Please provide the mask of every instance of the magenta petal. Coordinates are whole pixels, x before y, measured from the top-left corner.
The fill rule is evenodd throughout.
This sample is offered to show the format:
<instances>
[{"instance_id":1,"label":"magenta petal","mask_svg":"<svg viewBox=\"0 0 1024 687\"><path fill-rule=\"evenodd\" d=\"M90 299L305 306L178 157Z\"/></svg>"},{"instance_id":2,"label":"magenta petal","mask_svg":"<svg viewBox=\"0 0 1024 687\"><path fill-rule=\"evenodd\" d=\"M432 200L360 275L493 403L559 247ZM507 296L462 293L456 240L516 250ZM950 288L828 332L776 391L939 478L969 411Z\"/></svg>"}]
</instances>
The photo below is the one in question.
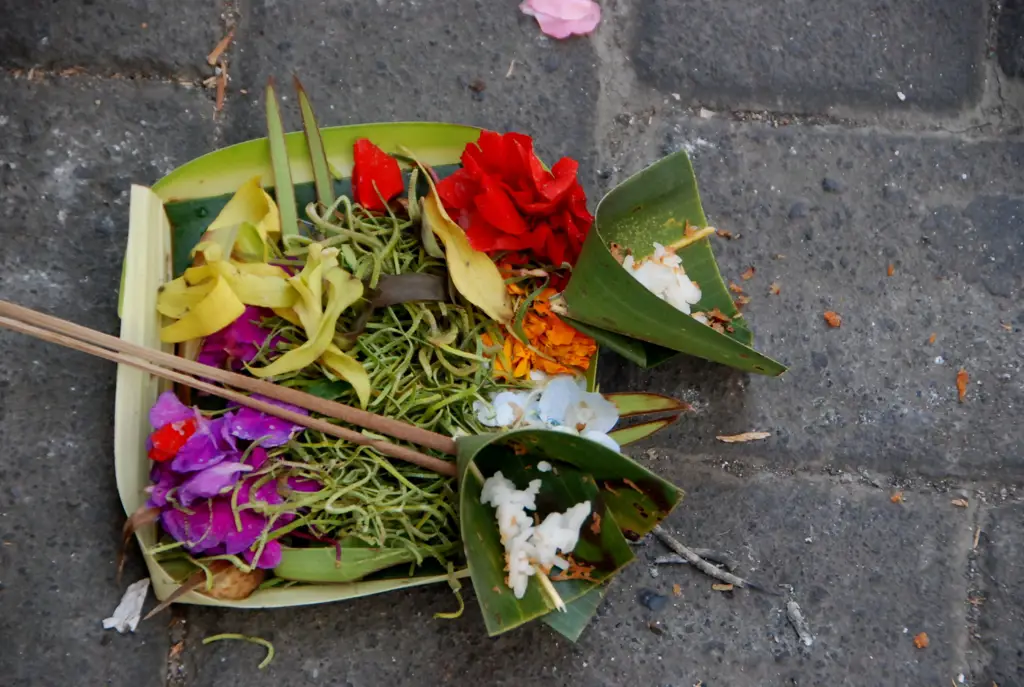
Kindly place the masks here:
<instances>
[{"instance_id":1,"label":"magenta petal","mask_svg":"<svg viewBox=\"0 0 1024 687\"><path fill-rule=\"evenodd\" d=\"M203 553L219 544L220 540L212 530L211 523L213 522L209 502L203 502L194 507L191 514L173 508L165 510L161 516L161 524L166 532L176 540L183 543L187 551L195 553Z\"/></svg>"},{"instance_id":2,"label":"magenta petal","mask_svg":"<svg viewBox=\"0 0 1024 687\"><path fill-rule=\"evenodd\" d=\"M249 549L244 552L244 558L248 563L253 564L257 567L267 569L273 568L280 564L282 557L282 549L280 543L276 540L272 540L267 542L259 556L259 560L253 562L256 554L255 547Z\"/></svg>"},{"instance_id":3,"label":"magenta petal","mask_svg":"<svg viewBox=\"0 0 1024 687\"><path fill-rule=\"evenodd\" d=\"M253 466L238 462L222 462L195 473L181 486L177 497L183 506L189 506L196 500L202 498L211 498L234 486L237 482L239 473L252 471Z\"/></svg>"},{"instance_id":4,"label":"magenta petal","mask_svg":"<svg viewBox=\"0 0 1024 687\"><path fill-rule=\"evenodd\" d=\"M253 469L259 469L266 463L268 456L266 450L256 445L249 453L243 462L252 466Z\"/></svg>"},{"instance_id":5,"label":"magenta petal","mask_svg":"<svg viewBox=\"0 0 1024 687\"><path fill-rule=\"evenodd\" d=\"M179 472L193 472L205 469L223 461L226 456L236 450L233 439L228 432L228 427L232 417L226 416L213 421L201 420L198 429L187 441L172 462L173 469Z\"/></svg>"},{"instance_id":6,"label":"magenta petal","mask_svg":"<svg viewBox=\"0 0 1024 687\"><path fill-rule=\"evenodd\" d=\"M166 391L159 396L149 413L150 424L155 428L160 428L168 424L185 420L195 416L195 412L183 404L176 396L173 391Z\"/></svg>"},{"instance_id":7,"label":"magenta petal","mask_svg":"<svg viewBox=\"0 0 1024 687\"><path fill-rule=\"evenodd\" d=\"M146 506L151 507L163 508L167 503L167 498L170 491L178 487L182 479L181 475L175 472L167 462L154 462L150 474L151 485L145 489L149 496Z\"/></svg>"},{"instance_id":8,"label":"magenta petal","mask_svg":"<svg viewBox=\"0 0 1024 687\"><path fill-rule=\"evenodd\" d=\"M287 481L288 486L293 490L299 492L317 492L321 490L322 486L318 481L309 478L289 477Z\"/></svg>"},{"instance_id":9,"label":"magenta petal","mask_svg":"<svg viewBox=\"0 0 1024 687\"><path fill-rule=\"evenodd\" d=\"M232 555L236 555L251 547L262 534L267 525L266 518L251 511L240 511L239 518L241 525L241 529L236 528L233 516L227 533L224 539L225 552Z\"/></svg>"},{"instance_id":10,"label":"magenta petal","mask_svg":"<svg viewBox=\"0 0 1024 687\"><path fill-rule=\"evenodd\" d=\"M303 427L273 416L265 414L247 407L242 407L230 421L230 431L234 436L245 440L254 441L259 440L261 445L267 447L283 446L296 433L303 430ZM306 411L300 408L255 395L252 397L305 415Z\"/></svg>"},{"instance_id":11,"label":"magenta petal","mask_svg":"<svg viewBox=\"0 0 1024 687\"><path fill-rule=\"evenodd\" d=\"M209 436L197 433L191 437L181 449L178 454L173 460L172 467L178 472L193 472L207 468L220 462L227 456L228 451L219 447Z\"/></svg>"}]
</instances>

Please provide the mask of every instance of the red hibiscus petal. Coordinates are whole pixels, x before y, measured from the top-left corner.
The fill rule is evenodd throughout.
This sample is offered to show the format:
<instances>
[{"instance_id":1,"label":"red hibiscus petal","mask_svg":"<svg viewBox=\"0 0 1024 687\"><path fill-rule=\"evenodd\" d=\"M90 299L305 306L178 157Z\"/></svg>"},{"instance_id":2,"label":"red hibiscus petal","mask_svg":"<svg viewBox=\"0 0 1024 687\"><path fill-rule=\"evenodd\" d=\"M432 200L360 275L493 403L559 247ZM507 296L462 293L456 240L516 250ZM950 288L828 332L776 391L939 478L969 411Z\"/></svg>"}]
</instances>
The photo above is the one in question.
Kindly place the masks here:
<instances>
[{"instance_id":1,"label":"red hibiscus petal","mask_svg":"<svg viewBox=\"0 0 1024 687\"><path fill-rule=\"evenodd\" d=\"M512 235L506 234L496 239L491 250L496 251L517 251L527 249L532 249L532 242L528 235Z\"/></svg>"},{"instance_id":2,"label":"red hibiscus petal","mask_svg":"<svg viewBox=\"0 0 1024 687\"><path fill-rule=\"evenodd\" d=\"M515 206L498 184L486 176L482 181L481 188L483 192L475 197L474 202L476 209L487 222L497 229L505 233L517 235L527 232L529 228Z\"/></svg>"},{"instance_id":3,"label":"red hibiscus petal","mask_svg":"<svg viewBox=\"0 0 1024 687\"><path fill-rule=\"evenodd\" d=\"M402 175L397 161L367 139L358 139L354 145L354 164L352 176L352 189L355 202L369 210L384 211L387 202L405 190Z\"/></svg>"},{"instance_id":4,"label":"red hibiscus petal","mask_svg":"<svg viewBox=\"0 0 1024 687\"><path fill-rule=\"evenodd\" d=\"M563 157L552 168L553 179L545 183L540 189L540 194L549 200L558 200L577 185L578 163L572 159Z\"/></svg>"},{"instance_id":5,"label":"red hibiscus petal","mask_svg":"<svg viewBox=\"0 0 1024 687\"><path fill-rule=\"evenodd\" d=\"M467 170L460 169L444 179L436 185L438 193L445 208L451 213L451 209L462 209L470 206L474 197L477 193L479 184Z\"/></svg>"},{"instance_id":6,"label":"red hibiscus petal","mask_svg":"<svg viewBox=\"0 0 1024 687\"><path fill-rule=\"evenodd\" d=\"M466 231L466 235L473 249L487 253L500 249L495 246L499 240L509 236L498 231L484 221L470 222L469 228Z\"/></svg>"}]
</instances>

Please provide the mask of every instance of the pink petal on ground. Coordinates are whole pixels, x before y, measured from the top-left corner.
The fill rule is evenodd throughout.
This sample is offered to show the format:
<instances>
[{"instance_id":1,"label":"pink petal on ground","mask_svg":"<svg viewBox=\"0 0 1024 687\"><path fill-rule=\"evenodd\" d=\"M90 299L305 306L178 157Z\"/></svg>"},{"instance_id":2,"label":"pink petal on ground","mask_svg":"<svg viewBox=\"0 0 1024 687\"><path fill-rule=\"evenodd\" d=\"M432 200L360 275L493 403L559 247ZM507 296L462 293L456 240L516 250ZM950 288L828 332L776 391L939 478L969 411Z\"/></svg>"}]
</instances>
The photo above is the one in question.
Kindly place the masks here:
<instances>
[{"instance_id":1,"label":"pink petal on ground","mask_svg":"<svg viewBox=\"0 0 1024 687\"><path fill-rule=\"evenodd\" d=\"M580 35L592 32L600 21L601 15L600 7L591 0L525 0L520 5L520 9L523 13L536 18L543 33L554 38L563 39L575 34Z\"/></svg>"}]
</instances>

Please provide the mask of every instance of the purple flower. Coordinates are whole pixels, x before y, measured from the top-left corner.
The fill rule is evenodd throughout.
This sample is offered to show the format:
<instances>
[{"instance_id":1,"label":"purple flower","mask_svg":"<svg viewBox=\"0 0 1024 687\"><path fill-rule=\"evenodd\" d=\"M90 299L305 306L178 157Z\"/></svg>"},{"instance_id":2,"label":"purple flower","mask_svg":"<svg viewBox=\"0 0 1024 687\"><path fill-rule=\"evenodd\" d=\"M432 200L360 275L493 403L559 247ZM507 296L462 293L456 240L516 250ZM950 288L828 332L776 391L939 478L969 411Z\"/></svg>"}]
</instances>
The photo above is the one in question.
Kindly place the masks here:
<instances>
[{"instance_id":1,"label":"purple flower","mask_svg":"<svg viewBox=\"0 0 1024 687\"><path fill-rule=\"evenodd\" d=\"M253 471L253 466L238 462L221 462L213 466L192 474L180 487L177 496L179 502L184 506L189 507L196 499L214 497L234 487L238 480L239 473Z\"/></svg>"},{"instance_id":2,"label":"purple flower","mask_svg":"<svg viewBox=\"0 0 1024 687\"><path fill-rule=\"evenodd\" d=\"M230 422L230 431L232 435L241 439L252 441L259 440L262 446L273 447L284 445L296 433L305 429L301 425L297 425L274 416L268 415L247 407L242 407L234 415ZM252 398L304 415L308 415L307 411L299 407L261 396L253 393Z\"/></svg>"},{"instance_id":3,"label":"purple flower","mask_svg":"<svg viewBox=\"0 0 1024 687\"><path fill-rule=\"evenodd\" d=\"M276 482L272 481L263 485L250 494L256 481L250 478L244 482L238 494L238 520L240 528L236 523L230 494L224 494L195 504L188 512L174 508L166 508L161 516L161 523L165 531L178 541L191 553L213 555L221 554L242 555L248 562L253 563L258 541L269 525L269 518L256 510L242 507L252 502L265 505L279 505L284 499L277 493ZM280 545L275 542L268 542L255 566L266 568L273 567L280 562L281 552ZM282 526L293 520L295 515L286 514L275 521L278 526Z\"/></svg>"},{"instance_id":4,"label":"purple flower","mask_svg":"<svg viewBox=\"0 0 1024 687\"><path fill-rule=\"evenodd\" d=\"M234 438L229 430L231 413L214 420L201 419L198 427L194 433L181 448L172 463L173 469L179 472L194 472L215 465L223 460L231 453L237 452L237 446Z\"/></svg>"},{"instance_id":5,"label":"purple flower","mask_svg":"<svg viewBox=\"0 0 1024 687\"><path fill-rule=\"evenodd\" d=\"M162 508L166 505L169 492L179 486L182 480L182 476L173 470L168 462L153 462L150 474L151 485L145 489L149 496L146 506Z\"/></svg>"},{"instance_id":6,"label":"purple flower","mask_svg":"<svg viewBox=\"0 0 1024 687\"><path fill-rule=\"evenodd\" d=\"M182 404L173 391L166 391L161 394L149 412L150 424L157 429L172 423L187 420L196 416L196 411Z\"/></svg>"},{"instance_id":7,"label":"purple flower","mask_svg":"<svg viewBox=\"0 0 1024 687\"><path fill-rule=\"evenodd\" d=\"M273 316L273 312L268 309L248 305L241 316L228 326L205 338L197 360L201 363L222 369L230 362L229 368L236 371L244 370L244 365L254 359L257 354L267 343L272 333L260 325L261 319ZM268 343L272 349L283 339L278 336Z\"/></svg>"}]
</instances>

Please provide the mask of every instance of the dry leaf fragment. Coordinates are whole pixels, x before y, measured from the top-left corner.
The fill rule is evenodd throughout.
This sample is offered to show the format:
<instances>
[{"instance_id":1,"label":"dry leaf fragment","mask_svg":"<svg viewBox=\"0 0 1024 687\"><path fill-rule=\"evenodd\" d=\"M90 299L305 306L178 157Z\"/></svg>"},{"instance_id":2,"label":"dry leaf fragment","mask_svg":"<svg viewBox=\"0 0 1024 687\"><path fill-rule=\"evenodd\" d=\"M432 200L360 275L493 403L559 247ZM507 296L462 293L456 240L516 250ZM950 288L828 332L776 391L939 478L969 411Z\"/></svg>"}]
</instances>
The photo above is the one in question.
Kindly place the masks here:
<instances>
[{"instance_id":1,"label":"dry leaf fragment","mask_svg":"<svg viewBox=\"0 0 1024 687\"><path fill-rule=\"evenodd\" d=\"M1013 326L1007 323L1005 323L1001 322L1000 325L1005 331L1012 332L1013 330Z\"/></svg>"},{"instance_id":2,"label":"dry leaf fragment","mask_svg":"<svg viewBox=\"0 0 1024 687\"><path fill-rule=\"evenodd\" d=\"M914 646L919 649L925 649L929 644L929 640L928 636L925 632L921 632L913 638Z\"/></svg>"},{"instance_id":3,"label":"dry leaf fragment","mask_svg":"<svg viewBox=\"0 0 1024 687\"><path fill-rule=\"evenodd\" d=\"M833 328L837 328L841 326L842 320L840 315L834 311L826 311L824 314L824 318L828 325Z\"/></svg>"},{"instance_id":4,"label":"dry leaf fragment","mask_svg":"<svg viewBox=\"0 0 1024 687\"><path fill-rule=\"evenodd\" d=\"M952 505L962 508L967 508L969 504L967 500L962 498L958 498L951 501Z\"/></svg>"},{"instance_id":5,"label":"dry leaf fragment","mask_svg":"<svg viewBox=\"0 0 1024 687\"><path fill-rule=\"evenodd\" d=\"M904 496L902 491L896 491L890 498L891 503L904 503Z\"/></svg>"},{"instance_id":6,"label":"dry leaf fragment","mask_svg":"<svg viewBox=\"0 0 1024 687\"><path fill-rule=\"evenodd\" d=\"M716 230L716 234L720 237L725 239L732 240L734 237L731 231L720 229Z\"/></svg>"},{"instance_id":7,"label":"dry leaf fragment","mask_svg":"<svg viewBox=\"0 0 1024 687\"><path fill-rule=\"evenodd\" d=\"M887 272L887 276L891 277L894 275L895 271L895 266L892 262L888 265Z\"/></svg>"},{"instance_id":8,"label":"dry leaf fragment","mask_svg":"<svg viewBox=\"0 0 1024 687\"><path fill-rule=\"evenodd\" d=\"M678 597L680 597L682 593L681 586L677 583L673 585L673 596Z\"/></svg>"},{"instance_id":9,"label":"dry leaf fragment","mask_svg":"<svg viewBox=\"0 0 1024 687\"><path fill-rule=\"evenodd\" d=\"M741 308L746 305L751 301L750 297L744 295L740 295L734 300L734 304L735 304L737 308Z\"/></svg>"},{"instance_id":10,"label":"dry leaf fragment","mask_svg":"<svg viewBox=\"0 0 1024 687\"><path fill-rule=\"evenodd\" d=\"M216 82L216 89L215 112L222 112L227 84L227 64L222 61L220 65L221 69Z\"/></svg>"},{"instance_id":11,"label":"dry leaf fragment","mask_svg":"<svg viewBox=\"0 0 1024 687\"><path fill-rule=\"evenodd\" d=\"M746 271L741 274L741 278L746 281L752 279L756 272L756 269L751 265Z\"/></svg>"},{"instance_id":12,"label":"dry leaf fragment","mask_svg":"<svg viewBox=\"0 0 1024 687\"><path fill-rule=\"evenodd\" d=\"M720 322L731 322L733 318L731 318L720 311L720 309L716 306L705 315L709 318L708 319Z\"/></svg>"},{"instance_id":13,"label":"dry leaf fragment","mask_svg":"<svg viewBox=\"0 0 1024 687\"><path fill-rule=\"evenodd\" d=\"M934 344L937 338L937 334L936 333L932 333L929 338L927 342L929 345Z\"/></svg>"},{"instance_id":14,"label":"dry leaf fragment","mask_svg":"<svg viewBox=\"0 0 1024 687\"><path fill-rule=\"evenodd\" d=\"M956 384L958 392L959 401L964 402L967 391L967 387L969 379L969 375L965 369L961 368L958 372L956 378Z\"/></svg>"},{"instance_id":15,"label":"dry leaf fragment","mask_svg":"<svg viewBox=\"0 0 1024 687\"><path fill-rule=\"evenodd\" d=\"M741 443L765 439L771 436L771 432L757 431L753 431L734 435L719 435L715 438L725 443Z\"/></svg>"},{"instance_id":16,"label":"dry leaf fragment","mask_svg":"<svg viewBox=\"0 0 1024 687\"><path fill-rule=\"evenodd\" d=\"M744 293L743 288L732 281L730 281L728 287L731 292L738 294Z\"/></svg>"},{"instance_id":17,"label":"dry leaf fragment","mask_svg":"<svg viewBox=\"0 0 1024 687\"><path fill-rule=\"evenodd\" d=\"M228 34L221 39L207 57L207 61L210 66L215 66L223 53L229 46L234 36L235 32L233 28Z\"/></svg>"},{"instance_id":18,"label":"dry leaf fragment","mask_svg":"<svg viewBox=\"0 0 1024 687\"><path fill-rule=\"evenodd\" d=\"M180 641L170 647L169 655L169 659L175 659L182 653L184 645L184 641Z\"/></svg>"},{"instance_id":19,"label":"dry leaf fragment","mask_svg":"<svg viewBox=\"0 0 1024 687\"><path fill-rule=\"evenodd\" d=\"M777 282L773 282L769 287L769 293L772 295L779 295L781 291L781 287Z\"/></svg>"},{"instance_id":20,"label":"dry leaf fragment","mask_svg":"<svg viewBox=\"0 0 1024 687\"><path fill-rule=\"evenodd\" d=\"M717 583L712 585L712 590L717 591L724 592L731 591L735 588L733 584L719 584Z\"/></svg>"}]
</instances>

